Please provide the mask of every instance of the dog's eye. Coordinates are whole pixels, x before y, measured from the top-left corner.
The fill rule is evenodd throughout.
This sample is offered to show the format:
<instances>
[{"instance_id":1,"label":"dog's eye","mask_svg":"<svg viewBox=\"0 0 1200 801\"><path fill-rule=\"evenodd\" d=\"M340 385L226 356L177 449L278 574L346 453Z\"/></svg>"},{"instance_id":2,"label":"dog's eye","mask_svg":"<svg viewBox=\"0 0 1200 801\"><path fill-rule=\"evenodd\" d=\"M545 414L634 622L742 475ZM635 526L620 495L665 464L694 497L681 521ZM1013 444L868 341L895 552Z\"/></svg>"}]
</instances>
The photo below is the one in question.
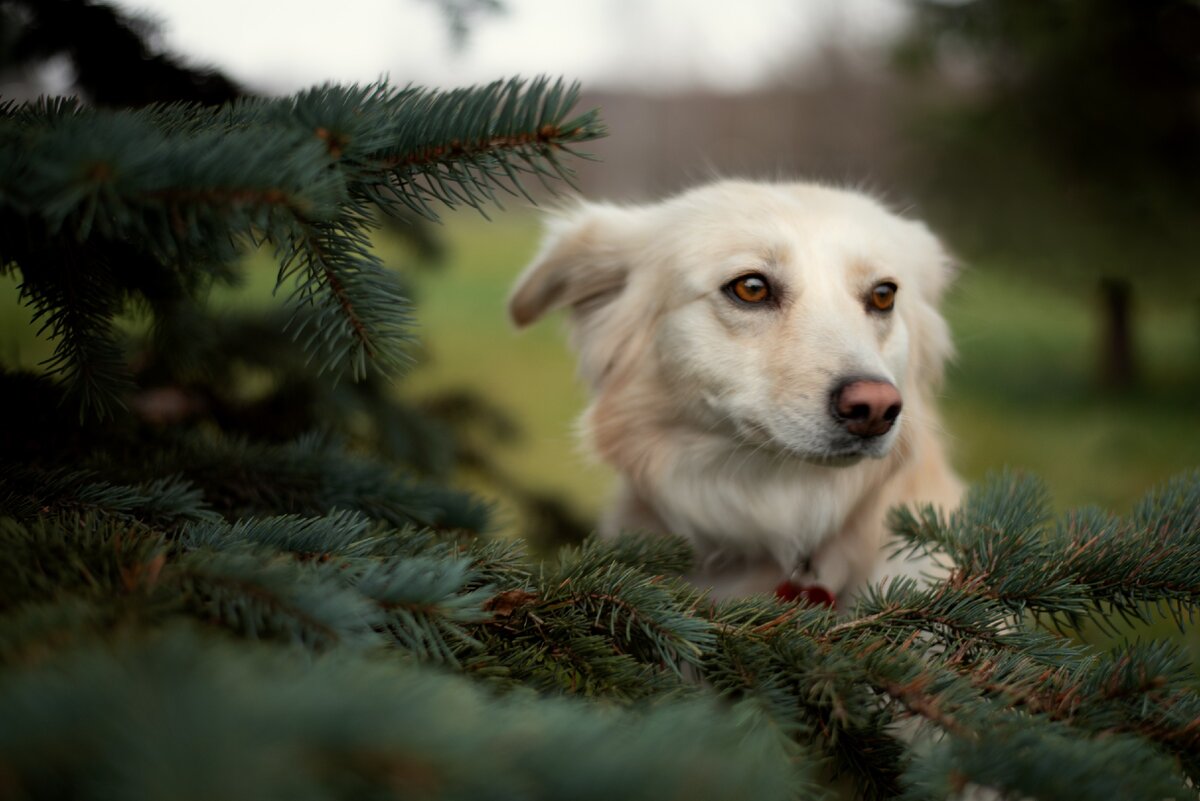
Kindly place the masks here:
<instances>
[{"instance_id":1,"label":"dog's eye","mask_svg":"<svg viewBox=\"0 0 1200 801\"><path fill-rule=\"evenodd\" d=\"M726 286L726 291L739 301L749 304L761 304L771 299L772 295L771 288L765 277L759 274L749 274L735 279Z\"/></svg>"},{"instance_id":2,"label":"dog's eye","mask_svg":"<svg viewBox=\"0 0 1200 801\"><path fill-rule=\"evenodd\" d=\"M869 298L870 307L874 310L884 312L891 311L894 305L897 288L896 284L889 282L881 282L872 289Z\"/></svg>"}]
</instances>

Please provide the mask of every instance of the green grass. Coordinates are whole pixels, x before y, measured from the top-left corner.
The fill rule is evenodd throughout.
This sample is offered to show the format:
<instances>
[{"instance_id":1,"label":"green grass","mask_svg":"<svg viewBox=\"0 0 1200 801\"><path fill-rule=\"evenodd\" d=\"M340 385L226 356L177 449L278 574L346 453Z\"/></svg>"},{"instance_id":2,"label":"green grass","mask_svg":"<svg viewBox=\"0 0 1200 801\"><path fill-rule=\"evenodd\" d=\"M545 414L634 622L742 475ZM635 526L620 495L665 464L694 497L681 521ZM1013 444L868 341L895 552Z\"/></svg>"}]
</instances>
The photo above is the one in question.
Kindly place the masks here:
<instances>
[{"instance_id":1,"label":"green grass","mask_svg":"<svg viewBox=\"0 0 1200 801\"><path fill-rule=\"evenodd\" d=\"M1097 390L1098 359L1094 288L1082 286L1077 294L1011 277L996 267L966 271L944 305L961 354L949 373L944 402L947 426L955 441L955 462L966 477L975 479L1000 466L1025 468L1042 476L1049 484L1059 507L1094 504L1123 511L1151 486L1180 471L1200 465L1200 308L1143 302L1137 320L1143 383L1138 389L1118 394Z\"/></svg>"},{"instance_id":2,"label":"green grass","mask_svg":"<svg viewBox=\"0 0 1200 801\"><path fill-rule=\"evenodd\" d=\"M450 217L444 229L450 249L449 262L444 268L420 273L415 278L422 344L419 366L405 382L412 392L423 393L464 388L477 392L509 413L523 432L516 442L497 451L496 460L526 485L564 497L588 519L594 519L605 504L612 481L607 470L591 461L577 445L573 424L586 402L559 320L551 320L518 333L508 320L505 305L509 286L536 249L539 227L534 216L508 213L491 223L467 211ZM507 504L501 503L504 524L519 527Z\"/></svg>"}]
</instances>

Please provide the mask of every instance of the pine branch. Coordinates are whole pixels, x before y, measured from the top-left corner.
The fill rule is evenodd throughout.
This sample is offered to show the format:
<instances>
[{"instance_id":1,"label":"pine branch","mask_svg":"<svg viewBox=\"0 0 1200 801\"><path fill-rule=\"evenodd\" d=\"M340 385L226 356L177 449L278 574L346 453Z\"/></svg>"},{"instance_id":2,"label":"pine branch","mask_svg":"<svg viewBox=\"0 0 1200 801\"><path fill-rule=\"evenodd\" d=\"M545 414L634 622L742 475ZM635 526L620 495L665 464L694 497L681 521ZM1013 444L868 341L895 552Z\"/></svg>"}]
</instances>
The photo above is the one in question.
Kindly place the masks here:
<instances>
[{"instance_id":1,"label":"pine branch","mask_svg":"<svg viewBox=\"0 0 1200 801\"><path fill-rule=\"evenodd\" d=\"M573 118L569 115L578 98L579 88L540 78L527 85L522 80L498 81L484 87L453 91L439 95L417 93L407 96L395 119L394 146L372 154L390 175L389 191L412 210L427 216L432 213L431 202L436 201L451 207L464 203L480 210L485 202L496 202L492 186L510 193L522 192L522 174L571 181L571 171L557 158L560 152L571 152L568 146L606 135L594 111Z\"/></svg>"},{"instance_id":2,"label":"pine branch","mask_svg":"<svg viewBox=\"0 0 1200 801\"><path fill-rule=\"evenodd\" d=\"M458 653L464 649L477 650L482 646L468 631L466 626L492 617L483 605L496 593L492 587L484 586L469 590L467 586L477 579L471 569L471 560L463 558L452 560L415 557L410 559L369 565L354 577L353 586L382 609L387 617L379 625L404 648L412 652L422 661L443 662L459 667Z\"/></svg>"},{"instance_id":3,"label":"pine branch","mask_svg":"<svg viewBox=\"0 0 1200 801\"><path fill-rule=\"evenodd\" d=\"M334 223L300 223L289 241L281 246L279 283L296 276L296 288L289 300L294 312L285 330L290 330L294 338L303 343L304 350L317 360L318 372L335 374L348 365L356 382L367 378L369 362L391 375L412 362L408 350L413 341L407 332L411 324L409 305L397 275L386 270L371 250L365 221L348 216Z\"/></svg>"},{"instance_id":4,"label":"pine branch","mask_svg":"<svg viewBox=\"0 0 1200 801\"><path fill-rule=\"evenodd\" d=\"M171 296L194 296L208 281L229 279L231 265L250 244L273 243L280 263L279 283L294 282L292 331L321 369L364 379L370 363L391 374L408 364L409 320L401 282L371 253L369 236L374 210L407 208L436 220L432 203L480 205L495 198L495 190L518 192L522 176L570 178L560 158L570 145L604 135L593 113L569 118L578 90L542 79L529 84L517 80L450 92L328 86L280 100L247 100L213 110L175 104L134 111L103 111L55 101L0 109L0 229L5 233L0 265L21 271L25 296L60 344L51 366L83 401L84 414L111 413L124 394L122 358L111 334L112 321L153 272ZM124 248L153 267L137 277L103 270L105 251ZM72 259L48 260L57 242Z\"/></svg>"},{"instance_id":5,"label":"pine branch","mask_svg":"<svg viewBox=\"0 0 1200 801\"><path fill-rule=\"evenodd\" d=\"M1129 519L1120 519L1090 508L1073 512L1052 527L1048 523L1046 492L1038 481L1009 474L972 490L962 508L947 518L927 508L916 513L904 508L893 511L892 527L915 548L947 554L955 564L950 586L998 600L1017 613L1027 610L1049 616L1055 623L1076 628L1089 619L1104 625L1104 614L1112 611L1129 618L1146 620L1146 604L1163 605L1178 618L1192 614L1200 603L1200 474L1178 477L1159 492L1148 496Z\"/></svg>"},{"instance_id":6,"label":"pine branch","mask_svg":"<svg viewBox=\"0 0 1200 801\"><path fill-rule=\"evenodd\" d=\"M88 514L79 514L66 517L46 517L27 523L0 516L0 611L9 611L29 604L50 601L62 595L79 595L103 606L141 592L144 581L160 573L165 557L165 542L159 533L134 521Z\"/></svg>"},{"instance_id":7,"label":"pine branch","mask_svg":"<svg viewBox=\"0 0 1200 801\"><path fill-rule=\"evenodd\" d=\"M856 607L854 618L815 633L820 640L830 641L865 631L883 636L895 647L920 653L938 652L965 671L981 660L1013 655L1044 665L1076 664L1088 658L1084 649L1037 629L1028 629L1017 625L1011 608L993 597L949 584L923 589L909 579L898 579L867 591Z\"/></svg>"},{"instance_id":8,"label":"pine branch","mask_svg":"<svg viewBox=\"0 0 1200 801\"><path fill-rule=\"evenodd\" d=\"M88 514L138 520L149 525L168 526L195 521L211 521L218 517L206 505L199 491L189 483L176 477L160 478L136 486L118 485L100 479L97 471L81 470L42 470L32 467L0 464L0 514L25 522L48 516Z\"/></svg>"},{"instance_id":9,"label":"pine branch","mask_svg":"<svg viewBox=\"0 0 1200 801\"><path fill-rule=\"evenodd\" d=\"M355 510L370 518L398 527L412 524L450 530L481 531L487 529L488 507L467 493L407 479L390 466L345 453L326 437L312 436L284 445L263 445L244 442L229 442L200 437L188 438L158 450L147 467L153 472L180 474L199 488L213 509L228 516L276 515L280 514L323 515L338 510Z\"/></svg>"},{"instance_id":10,"label":"pine branch","mask_svg":"<svg viewBox=\"0 0 1200 801\"><path fill-rule=\"evenodd\" d=\"M268 798L294 795L298 787L330 797L424 798L430 801L503 798L642 799L657 801L678 794L697 801L747 797L770 801L794 798L798 788L788 765L789 752L771 735L734 721L710 704L662 704L639 713L604 710L523 694L497 699L454 677L372 661L349 662L343 656L299 661L291 651L227 647L177 628L157 637L132 639L108 648L73 649L28 669L7 671L0 679L0 761L9 787L23 796L38 798L64 794L77 798L157 796L187 775L189 792L204 798ZM271 759L264 758L264 737L269 737Z\"/></svg>"},{"instance_id":11,"label":"pine branch","mask_svg":"<svg viewBox=\"0 0 1200 801\"><path fill-rule=\"evenodd\" d=\"M988 694L997 693L1006 704L1101 736L1113 732L1137 735L1177 758L1184 773L1195 783L1200 775L1200 697L1188 656L1166 642L1146 645L1127 646L1073 665L1068 664L1056 669L1032 669L1014 659L982 664L967 677Z\"/></svg>"},{"instance_id":12,"label":"pine branch","mask_svg":"<svg viewBox=\"0 0 1200 801\"><path fill-rule=\"evenodd\" d=\"M1117 798L1156 801L1165 798L1195 798L1195 790L1178 779L1173 763L1138 739L1117 735L1084 739L1062 726L1036 724L1015 717L989 723L989 737L977 739L952 737L935 744L927 757L916 761L904 777L909 789L904 798L918 799L955 797L971 783L1002 790L1006 798L1073 799ZM997 760L998 752L1007 756Z\"/></svg>"},{"instance_id":13,"label":"pine branch","mask_svg":"<svg viewBox=\"0 0 1200 801\"><path fill-rule=\"evenodd\" d=\"M166 599L178 602L184 612L229 629L249 639L281 639L319 652L337 647L357 650L379 644L372 627L378 622L378 611L359 593L349 589L335 567L268 558L253 552L199 552L168 562L157 585Z\"/></svg>"},{"instance_id":14,"label":"pine branch","mask_svg":"<svg viewBox=\"0 0 1200 801\"><path fill-rule=\"evenodd\" d=\"M699 592L687 589L682 583L665 581L640 570L597 558L598 549L590 554L585 552L577 561L570 561L549 577L541 599L546 609L554 609L556 605L570 605L592 620L593 628L610 636L617 648L638 660L676 670L683 664L699 665L703 652L714 642L711 626L703 619L689 615L686 608L699 602ZM692 601L681 610L674 606L673 600L690 593Z\"/></svg>"}]
</instances>

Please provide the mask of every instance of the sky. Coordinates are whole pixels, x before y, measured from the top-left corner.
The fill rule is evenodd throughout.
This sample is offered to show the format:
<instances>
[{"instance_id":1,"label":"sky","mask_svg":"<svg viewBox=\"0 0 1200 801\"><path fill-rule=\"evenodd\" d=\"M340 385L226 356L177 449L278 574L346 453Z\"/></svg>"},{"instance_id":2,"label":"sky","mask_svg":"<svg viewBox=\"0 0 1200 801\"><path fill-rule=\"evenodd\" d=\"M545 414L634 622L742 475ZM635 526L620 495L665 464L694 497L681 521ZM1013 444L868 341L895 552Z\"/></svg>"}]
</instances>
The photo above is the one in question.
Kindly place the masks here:
<instances>
[{"instance_id":1,"label":"sky","mask_svg":"<svg viewBox=\"0 0 1200 801\"><path fill-rule=\"evenodd\" d=\"M218 66L256 90L288 92L326 81L367 82L386 76L394 82L444 87L484 82L514 75L549 74L582 81L587 87L664 91L693 86L735 92L790 73L834 40L856 50L887 37L904 22L903 0L502 0L502 12L476 15L464 48L456 48L438 0L293 0L287 3L249 0L118 0L116 5L159 21L163 46L198 62Z\"/></svg>"}]
</instances>

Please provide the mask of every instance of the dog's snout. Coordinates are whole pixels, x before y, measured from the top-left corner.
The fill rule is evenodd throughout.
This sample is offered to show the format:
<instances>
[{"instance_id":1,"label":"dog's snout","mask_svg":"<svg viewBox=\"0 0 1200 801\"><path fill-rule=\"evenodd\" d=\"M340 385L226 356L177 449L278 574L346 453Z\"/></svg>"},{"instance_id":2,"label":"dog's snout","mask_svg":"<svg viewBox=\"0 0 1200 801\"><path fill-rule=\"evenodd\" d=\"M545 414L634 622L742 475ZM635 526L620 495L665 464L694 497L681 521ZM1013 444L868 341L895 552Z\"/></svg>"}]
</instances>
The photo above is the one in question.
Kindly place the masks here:
<instances>
[{"instance_id":1,"label":"dog's snout","mask_svg":"<svg viewBox=\"0 0 1200 801\"><path fill-rule=\"evenodd\" d=\"M902 400L898 389L890 382L874 380L853 380L843 384L832 394L832 414L849 433L865 438L880 436L889 432L902 409Z\"/></svg>"}]
</instances>

